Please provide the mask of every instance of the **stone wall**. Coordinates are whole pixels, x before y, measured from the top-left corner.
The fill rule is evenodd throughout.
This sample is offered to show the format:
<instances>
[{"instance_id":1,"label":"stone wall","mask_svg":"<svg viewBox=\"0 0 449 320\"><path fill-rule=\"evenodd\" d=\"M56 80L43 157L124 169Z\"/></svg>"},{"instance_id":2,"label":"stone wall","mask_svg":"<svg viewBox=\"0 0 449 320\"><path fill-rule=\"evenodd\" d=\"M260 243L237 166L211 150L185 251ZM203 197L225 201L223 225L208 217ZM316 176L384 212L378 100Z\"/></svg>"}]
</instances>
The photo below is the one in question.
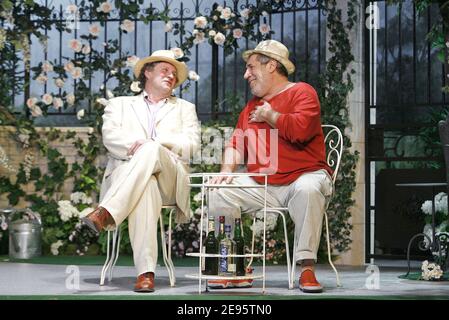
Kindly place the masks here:
<instances>
[{"instance_id":1,"label":"stone wall","mask_svg":"<svg viewBox=\"0 0 449 320\"><path fill-rule=\"evenodd\" d=\"M11 135L11 133L15 132L15 128L8 126L0 126L0 145L2 148L8 159L7 166L11 169L5 168L4 164L0 163L0 175L4 176L8 176L15 182L16 177L19 166L25 159L26 151L22 148L20 143L15 140ZM72 144L72 139L60 142L59 140L51 142L50 145L58 150L64 157L69 165L70 166L76 161L80 160L76 149ZM68 131L76 131L77 136L87 142L88 133L91 128L85 127L56 127L55 129L61 130L64 133ZM34 168L37 164L42 172L43 173L48 171L47 161L46 157L40 156L38 150L32 148ZM58 196L69 199L68 198L72 192L73 184L72 178L65 183L63 190L63 194ZM0 195L0 208L8 207L9 205L6 195ZM26 192L34 192L34 186L31 182L25 189ZM24 208L27 204L22 201L16 206L19 208ZM105 160L102 156L98 161L98 165L103 165ZM37 128L37 132L44 130L50 130L47 128ZM10 170L15 170L15 172Z\"/></svg>"}]
</instances>

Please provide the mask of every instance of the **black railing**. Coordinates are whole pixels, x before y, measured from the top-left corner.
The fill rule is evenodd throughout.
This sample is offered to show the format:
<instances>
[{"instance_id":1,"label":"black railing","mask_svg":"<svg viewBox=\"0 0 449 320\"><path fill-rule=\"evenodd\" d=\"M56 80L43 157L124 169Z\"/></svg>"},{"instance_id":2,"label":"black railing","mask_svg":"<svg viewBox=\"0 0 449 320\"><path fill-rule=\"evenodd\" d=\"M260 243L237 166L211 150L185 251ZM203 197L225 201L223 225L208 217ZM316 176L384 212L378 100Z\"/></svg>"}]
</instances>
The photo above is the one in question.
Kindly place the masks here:
<instances>
[{"instance_id":1,"label":"black railing","mask_svg":"<svg viewBox=\"0 0 449 320\"><path fill-rule=\"evenodd\" d=\"M191 59L188 63L189 68L196 71L200 76L200 81L183 93L180 90L180 96L196 104L199 117L203 120L218 119L228 116L232 111L229 97L239 97L242 105L249 97L248 87L243 78L244 62L241 58L241 53L249 48L255 47L256 43L247 39L239 39L240 48L230 55L225 55L222 47L205 43L193 47L191 51ZM290 48L292 61L296 63L297 69L291 79L295 81L305 81L317 85L317 76L324 70L326 45L325 41L326 23L322 0L293 0L282 2L282 6L272 12L266 17L261 17L259 23L255 28L259 27L261 22L265 18L275 32L272 38L283 42ZM91 46L96 47L112 38L118 37L120 55L128 53L142 57L148 55L154 50L165 49L176 46L184 41L181 32L177 35L163 32L164 21L152 20L147 25L137 19L127 18L134 21L135 29L132 34L124 34L118 31L118 26L123 17L120 8L115 8L104 23L102 37L90 42ZM210 13L215 1L170 1L166 0L161 2L145 1L141 8L141 14L147 7L155 14L169 9L170 21L184 25L187 31L193 30L193 21L196 16ZM61 63L64 57L70 57L74 54L68 51L66 43L71 37L64 29L59 30L53 29L44 31L47 36L50 50L42 55L42 47L36 39L32 39L32 66L47 58ZM49 82L43 86L32 80L30 86L20 95L13 91L16 105L19 109L29 96L62 91ZM114 86L114 82L106 83L106 72L101 75L95 74L87 82L90 90L98 91L101 84ZM259 1L224 1L219 4L239 11L250 5L257 5ZM64 11L66 6L59 5L59 9L54 11L51 18L52 26L64 24L65 20ZM84 31L88 25L101 21L85 11L79 18L79 26ZM76 110L70 109L50 111L48 115L74 115ZM74 29L73 38L78 39L82 32ZM54 2L46 0L42 3L49 7L54 6ZM75 80L68 89L76 91L77 84ZM73 4L78 5L81 1L75 0ZM58 123L57 116L53 122Z\"/></svg>"},{"instance_id":2,"label":"black railing","mask_svg":"<svg viewBox=\"0 0 449 320\"><path fill-rule=\"evenodd\" d=\"M442 150L438 143L437 120L449 106L449 95L440 90L444 84L444 65L437 59L436 52L426 37L435 21L441 18L437 6L430 7L424 15L418 16L414 1L403 1L401 5L390 4L386 1L364 1L367 7L371 2L379 8L379 29L375 31L365 28L365 119L366 163L365 168L366 190L366 262L371 258L405 258L408 241L412 235L424 227L424 215L421 211L421 203L431 198L431 194L417 190L403 190L395 187L396 183L413 182L441 182L446 178L442 174ZM417 250L411 254L420 254Z\"/></svg>"}]
</instances>

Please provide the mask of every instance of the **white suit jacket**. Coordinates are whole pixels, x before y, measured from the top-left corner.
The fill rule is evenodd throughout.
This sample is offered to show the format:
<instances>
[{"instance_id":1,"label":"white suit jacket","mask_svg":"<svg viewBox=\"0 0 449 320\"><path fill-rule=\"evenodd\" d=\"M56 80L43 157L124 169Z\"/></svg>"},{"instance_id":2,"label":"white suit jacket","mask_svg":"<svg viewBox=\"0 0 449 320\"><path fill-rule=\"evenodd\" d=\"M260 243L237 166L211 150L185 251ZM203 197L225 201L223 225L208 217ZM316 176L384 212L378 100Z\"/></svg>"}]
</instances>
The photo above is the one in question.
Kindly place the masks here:
<instances>
[{"instance_id":1,"label":"white suit jacket","mask_svg":"<svg viewBox=\"0 0 449 320\"><path fill-rule=\"evenodd\" d=\"M190 193L187 162L189 158L200 146L200 127L196 113L194 104L175 97L170 97L156 115L156 136L155 141L166 147L179 155L181 160L177 160L176 204L178 209L176 216L176 222L187 222L192 214L190 208ZM149 139L148 124L144 123L145 117L141 116L141 109L147 107L142 94L135 96L126 96L110 99L104 111L102 131L103 143L108 151L108 162L103 179L100 195L100 202L112 182L111 174L126 162L130 160L132 156L127 156L127 152L133 143L141 139Z\"/></svg>"}]
</instances>

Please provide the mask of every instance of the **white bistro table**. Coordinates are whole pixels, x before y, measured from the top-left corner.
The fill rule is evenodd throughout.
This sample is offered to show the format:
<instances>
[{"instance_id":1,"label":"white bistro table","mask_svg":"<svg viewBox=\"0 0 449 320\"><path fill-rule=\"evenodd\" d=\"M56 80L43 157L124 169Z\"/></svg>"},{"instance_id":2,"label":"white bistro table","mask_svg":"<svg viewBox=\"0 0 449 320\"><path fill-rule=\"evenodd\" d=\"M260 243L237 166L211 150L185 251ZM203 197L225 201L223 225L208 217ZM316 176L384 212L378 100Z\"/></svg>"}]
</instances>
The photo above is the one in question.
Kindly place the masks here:
<instances>
[{"instance_id":1,"label":"white bistro table","mask_svg":"<svg viewBox=\"0 0 449 320\"><path fill-rule=\"evenodd\" d=\"M258 279L262 279L262 293L265 294L265 256L266 234L266 215L267 205L266 201L267 191L267 174L257 173L195 173L189 175L191 183L189 185L193 188L201 188L201 212L200 227L199 252L191 253L187 253L188 256L198 257L199 259L198 273L192 274L186 274L187 279L188 278L198 279L198 291L200 295L202 291L202 281L206 280L206 292L207 290L207 280L229 280ZM208 209L205 215L205 198L208 193L209 189L215 189L217 188L264 188L263 225L263 246L262 253L258 254L254 254L254 251L250 254L236 255L238 254L225 255L215 254L207 254L203 252L203 233L204 219L207 224L209 211ZM251 262L254 257L262 257L262 274L250 274L243 276L202 275L202 259L206 257L227 257L225 256L240 257L251 257ZM256 176L264 178L264 183L256 185L236 185L223 183L221 184L211 184L210 180L219 176L229 177L227 176L236 177L243 176L254 177ZM192 183L192 179L200 180L200 183ZM254 232L253 234L253 246L254 244Z\"/></svg>"}]
</instances>

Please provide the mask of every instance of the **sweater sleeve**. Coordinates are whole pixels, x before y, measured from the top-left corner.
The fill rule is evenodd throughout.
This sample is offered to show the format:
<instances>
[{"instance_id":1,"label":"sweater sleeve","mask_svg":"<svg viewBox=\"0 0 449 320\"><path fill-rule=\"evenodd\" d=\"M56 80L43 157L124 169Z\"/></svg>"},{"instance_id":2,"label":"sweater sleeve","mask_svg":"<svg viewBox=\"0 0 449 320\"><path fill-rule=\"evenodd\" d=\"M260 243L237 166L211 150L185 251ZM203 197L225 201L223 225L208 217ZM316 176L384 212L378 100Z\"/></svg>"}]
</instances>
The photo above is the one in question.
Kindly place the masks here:
<instances>
[{"instance_id":1,"label":"sweater sleeve","mask_svg":"<svg viewBox=\"0 0 449 320\"><path fill-rule=\"evenodd\" d=\"M301 90L296 93L290 103L292 104L289 108L290 112L281 114L276 122L276 126L279 131L279 135L284 139L292 143L304 143L312 139L319 131L321 127L320 120L320 106L318 98L315 92L311 92L307 90Z\"/></svg>"}]
</instances>

